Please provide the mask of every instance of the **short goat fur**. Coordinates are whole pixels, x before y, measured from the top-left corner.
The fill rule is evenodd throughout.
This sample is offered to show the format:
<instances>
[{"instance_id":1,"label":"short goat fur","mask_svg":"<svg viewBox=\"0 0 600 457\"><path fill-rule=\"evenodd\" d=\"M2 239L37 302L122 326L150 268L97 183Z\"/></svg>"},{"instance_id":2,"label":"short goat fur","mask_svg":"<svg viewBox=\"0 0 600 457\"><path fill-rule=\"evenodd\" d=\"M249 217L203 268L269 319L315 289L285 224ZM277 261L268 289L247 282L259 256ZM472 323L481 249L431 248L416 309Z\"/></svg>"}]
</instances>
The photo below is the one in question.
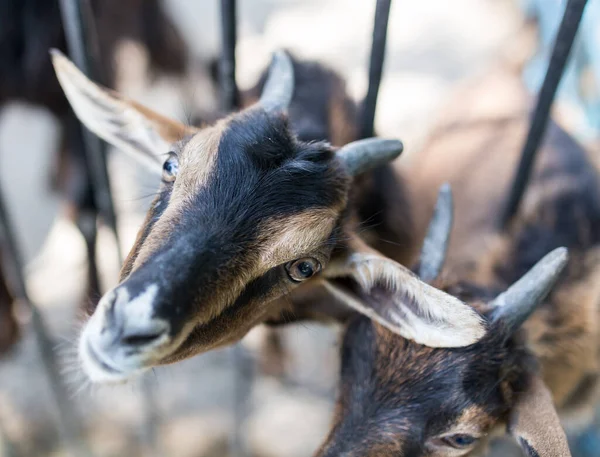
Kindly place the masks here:
<instances>
[{"instance_id":1,"label":"short goat fur","mask_svg":"<svg viewBox=\"0 0 600 457\"><path fill-rule=\"evenodd\" d=\"M326 277L350 269L358 256L382 255L360 242L357 232L361 221L373 208L363 211L355 205L357 185L371 171L385 174L381 182L394 184L392 168L382 166L401 153L402 144L396 140L366 139L335 148L322 141L303 141L294 134L294 66L287 53L276 52L258 102L202 128L190 127L165 118L88 80L61 53L52 53L59 80L76 114L89 129L114 145L134 155L162 175L162 185L121 273L121 283L104 296L80 337L80 354L84 369L95 382L122 380L148 367L173 362L237 341L259 322L282 319L290 294L294 313L297 302L316 304L312 298L304 300L303 291L315 291L313 277ZM386 323L395 331L433 345L463 346L482 338L484 330L479 314L452 298L435 303L436 295L414 322ZM406 270L391 271L393 284L413 277ZM377 194L368 178L361 183L361 195ZM462 316L456 324L449 308ZM428 332L415 332L415 325ZM376 316L381 322L389 317Z\"/></svg>"},{"instance_id":2,"label":"short goat fur","mask_svg":"<svg viewBox=\"0 0 600 457\"><path fill-rule=\"evenodd\" d=\"M506 231L498 228L498 220L529 120L528 100L516 74L503 68L494 70L457 96L445 121L415 161L411 192L424 206L414 220L423 227L432 202L431 188L447 180L453 187L456 205L445 268L418 268L424 280L475 308L485 319L488 330L483 340L465 348L430 348L393 333L378 323L356 317L348 326L343 339L340 392L333 427L317 456L358 456L451 457L483 455L489 437L506 425L527 456L566 457L571 455L557 413L566 421L570 412L591 413L597 397L600 370L598 365L600 298L600 183L598 171L581 147L555 124L551 124L522 208ZM387 296L376 289L367 294L340 281L329 285L360 303L378 302L384 308ZM427 260L436 249L424 247L422 263ZM445 252L444 243L437 242L439 252Z\"/></svg>"}]
</instances>

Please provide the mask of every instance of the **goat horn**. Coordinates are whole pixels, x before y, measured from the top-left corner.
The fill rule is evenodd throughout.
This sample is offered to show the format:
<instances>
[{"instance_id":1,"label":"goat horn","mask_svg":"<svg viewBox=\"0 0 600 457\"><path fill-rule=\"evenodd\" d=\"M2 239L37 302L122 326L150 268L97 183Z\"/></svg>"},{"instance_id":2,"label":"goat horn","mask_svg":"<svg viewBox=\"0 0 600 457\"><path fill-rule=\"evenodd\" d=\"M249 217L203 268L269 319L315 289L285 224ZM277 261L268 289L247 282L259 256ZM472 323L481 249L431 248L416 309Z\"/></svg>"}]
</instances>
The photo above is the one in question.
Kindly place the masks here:
<instances>
[{"instance_id":1,"label":"goat horn","mask_svg":"<svg viewBox=\"0 0 600 457\"><path fill-rule=\"evenodd\" d=\"M358 175L385 163L391 161L400 155L403 150L403 145L401 141L389 139L370 138L359 140L348 144L337 151L337 155L345 164L350 174L354 176Z\"/></svg>"},{"instance_id":2,"label":"goat horn","mask_svg":"<svg viewBox=\"0 0 600 457\"><path fill-rule=\"evenodd\" d=\"M273 53L268 76L261 95L259 103L265 110L274 112L287 110L292 98L294 90L294 72L292 62L288 54L283 51L277 51Z\"/></svg>"},{"instance_id":3,"label":"goat horn","mask_svg":"<svg viewBox=\"0 0 600 457\"><path fill-rule=\"evenodd\" d=\"M450 184L446 183L441 186L432 218L422 247L420 259L419 275L422 280L426 282L430 282L436 279L439 275L443 267L446 257L453 221L453 198Z\"/></svg>"},{"instance_id":4,"label":"goat horn","mask_svg":"<svg viewBox=\"0 0 600 457\"><path fill-rule=\"evenodd\" d=\"M568 250L564 246L554 250L545 256L539 261L515 283L504 292L494 299L491 305L495 308L492 315L492 322L502 322L509 336L522 325L543 301L552 289L568 261Z\"/></svg>"}]
</instances>

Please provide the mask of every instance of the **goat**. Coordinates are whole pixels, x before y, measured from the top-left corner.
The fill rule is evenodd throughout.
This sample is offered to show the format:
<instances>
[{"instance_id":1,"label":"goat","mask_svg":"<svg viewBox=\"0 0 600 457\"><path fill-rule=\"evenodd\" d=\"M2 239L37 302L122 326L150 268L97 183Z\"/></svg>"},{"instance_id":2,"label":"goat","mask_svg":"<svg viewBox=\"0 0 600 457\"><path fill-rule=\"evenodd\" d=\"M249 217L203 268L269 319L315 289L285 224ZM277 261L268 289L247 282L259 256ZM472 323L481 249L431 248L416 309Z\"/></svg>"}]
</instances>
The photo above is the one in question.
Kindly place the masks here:
<instances>
[{"instance_id":1,"label":"goat","mask_svg":"<svg viewBox=\"0 0 600 457\"><path fill-rule=\"evenodd\" d=\"M54 50L53 59L58 78L77 116L90 130L162 174L162 184L121 272L121 283L105 295L84 328L79 341L79 356L84 370L93 382L121 381L152 366L170 363L238 341L256 324L283 314L280 299L296 289L311 288L309 279L330 273L329 262L343 270L345 258L350 269L356 257L347 256L349 248L356 256L373 255L370 249L362 251L357 225L360 216L351 201L351 179L395 158L403 148L399 141L369 139L351 143L336 150L325 142L299 142L290 129L287 113L295 87L292 62L284 52L275 53L259 102L208 127L197 129L169 120L86 79L69 60ZM485 332L479 314L457 300L430 303L409 322L388 322L395 331L423 342L446 346L465 346L478 340ZM403 270L394 271L397 281L413 277ZM461 316L460 323L450 323L450 313Z\"/></svg>"},{"instance_id":2,"label":"goat","mask_svg":"<svg viewBox=\"0 0 600 457\"><path fill-rule=\"evenodd\" d=\"M63 33L58 0L0 0L0 106L11 101L19 101L48 108L60 121L62 130L62 144L57 152L51 184L53 188L61 193L67 200L73 216L87 244L88 262L88 280L85 303L86 307L100 296L100 286L95 262L96 218L97 210L89 183L89 175L82 153L79 125L62 93L47 53L48 46L63 49L67 48ZM174 74L183 74L186 64L186 53L183 41L161 7L160 0L136 1L108 0L93 0L91 4L97 24L102 69L109 83L113 83L114 73L112 62L115 50L120 40L129 38L139 41L146 46L149 52L150 65L153 70ZM0 300L0 326L16 330L17 326L13 313L13 302L5 276L0 274L0 288L2 292ZM11 330L13 337L5 339L0 346L0 353L7 350L15 340L16 332Z\"/></svg>"},{"instance_id":3,"label":"goat","mask_svg":"<svg viewBox=\"0 0 600 457\"><path fill-rule=\"evenodd\" d=\"M598 363L600 274L598 243L600 234L600 186L597 171L579 145L555 124L551 125L521 211L505 230L498 229L498 217L528 124L527 99L514 74L496 70L476 84L472 84L453 101L449 119L461 119L441 126L416 160L411 191L424 205L414 222L419 225L430 207L430 187L446 179L456 191L456 215L449 247L438 221L429 232L439 235L427 237L432 247L425 249L420 266L421 279L468 304L485 318L487 329L486 337L466 348L431 348L402 337L376 322L355 318L346 328L341 353L341 386L333 427L317 456L355 456L402 455L406 457L482 455L489 437L505 425L527 455L544 457L571 456L555 408L566 418L570 412L590 415L600 380ZM349 286L343 276L328 282L329 289L357 307L379 308L385 313L398 307L376 286L369 292ZM423 297L404 293L396 299L418 304ZM434 259L428 252L446 253L448 261L442 270L443 254ZM441 217L449 231L451 217ZM569 249L568 265L565 247Z\"/></svg>"}]
</instances>

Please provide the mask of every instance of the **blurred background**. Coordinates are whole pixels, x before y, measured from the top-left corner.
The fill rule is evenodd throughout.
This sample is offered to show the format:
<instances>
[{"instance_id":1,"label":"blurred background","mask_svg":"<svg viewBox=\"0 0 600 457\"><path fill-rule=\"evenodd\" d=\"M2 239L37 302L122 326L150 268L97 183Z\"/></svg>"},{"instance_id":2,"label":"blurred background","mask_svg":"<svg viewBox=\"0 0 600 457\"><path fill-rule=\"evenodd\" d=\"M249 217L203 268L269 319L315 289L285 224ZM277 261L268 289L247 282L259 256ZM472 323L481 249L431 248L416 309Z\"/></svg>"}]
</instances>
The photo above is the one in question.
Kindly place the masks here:
<instances>
[{"instance_id":1,"label":"blurred background","mask_svg":"<svg viewBox=\"0 0 600 457\"><path fill-rule=\"evenodd\" d=\"M60 112L42 107L34 97L11 96L9 76L0 79L0 182L25 260L28 292L48 323L69 389L70 402L77 412L94 456L165 456L192 457L227 456L234 428L249 455L264 457L309 456L316 450L328 429L335 394L338 329L319 325L291 326L280 332L289 355L285 368L285 381L261 373L255 360L261 328L244 340L248 397L242 411L236 403L236 377L234 349L221 350L153 371L144 382L102 388L86 385L77 369L75 351L80 309L86 290L86 244L72 221L72 207L53 189L68 172L56 164L60 141ZM546 70L548 53L564 8L564 0L422 0L415 2L395 0L390 13L386 60L376 116L376 129L379 135L400 138L405 142L405 160L411 160L435 124L441 108L455 90L508 55L518 60L530 49L535 57L526 61L520 76L532 95L538 90ZM173 29L164 32L186 65L180 66L173 50L154 57L142 41L149 36L136 13L140 0L96 0L98 36L116 36L102 43L106 68L111 68L110 86L161 113L184 120L209 117L219 108L214 63L220 51L219 1L215 0L163 0L160 4ZM375 0L239 0L238 9L237 79L242 89L252 86L269 61L271 51L284 46L300 57L324 63L345 77L350 94L358 101L365 97ZM17 316L23 327L22 339L0 359L0 457L69 455L61 445L50 390L35 347L30 316L25 306L17 305ZM600 38L597 25L600 18L600 0L590 0L573 54L554 109L557 120L586 145L596 144L600 126ZM108 161L123 251L130 247L157 185L124 155L113 150ZM39 26L7 20L18 4L28 4L35 22L51 16L50 1L0 0L0 75L11 72L15 55L27 47L22 37L15 41L15 27L25 27L29 34ZM98 254L103 290L116 284L119 265L114 241L107 228L100 228ZM581 456L600 455L594 430L574 437ZM496 456L513 455L509 444L500 444ZM28 71L40 78L47 76L32 63ZM151 388L155 404L148 404L144 391Z\"/></svg>"}]
</instances>

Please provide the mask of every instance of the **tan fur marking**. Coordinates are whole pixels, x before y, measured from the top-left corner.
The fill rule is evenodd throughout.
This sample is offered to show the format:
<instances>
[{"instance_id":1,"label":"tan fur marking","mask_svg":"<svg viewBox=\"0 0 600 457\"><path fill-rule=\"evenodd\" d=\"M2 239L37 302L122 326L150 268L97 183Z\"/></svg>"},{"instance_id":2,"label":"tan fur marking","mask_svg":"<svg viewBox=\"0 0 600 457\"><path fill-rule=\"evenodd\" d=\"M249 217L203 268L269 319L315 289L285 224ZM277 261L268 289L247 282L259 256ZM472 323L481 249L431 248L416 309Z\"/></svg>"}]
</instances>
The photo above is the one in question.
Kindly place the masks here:
<instances>
[{"instance_id":1,"label":"tan fur marking","mask_svg":"<svg viewBox=\"0 0 600 457\"><path fill-rule=\"evenodd\" d=\"M215 126L204 129L195 135L180 154L179 165L180 170L174 185L172 193L166 209L154 226L143 244L139 249L139 254L132 269L135 269L155 253L162 245L173 227L181 217L186 208L187 203L206 182L215 165L218 152L218 146L225 124L224 122L219 122ZM141 227L140 233L145 229ZM150 221L146 220L146 224Z\"/></svg>"},{"instance_id":2,"label":"tan fur marking","mask_svg":"<svg viewBox=\"0 0 600 457\"><path fill-rule=\"evenodd\" d=\"M136 110L145 116L146 118L153 126L162 138L166 141L172 143L179 141L189 135L193 135L199 131L199 129L168 118L150 109L135 101L123 98L115 92L113 92L112 96L119 97L125 102L132 106Z\"/></svg>"},{"instance_id":3,"label":"tan fur marking","mask_svg":"<svg viewBox=\"0 0 600 457\"><path fill-rule=\"evenodd\" d=\"M154 254L164 243L169 232L177 222L181 215L181 209L179 205L172 205L169 203L168 207L155 224L143 243L139 248L139 252L131 271L134 271Z\"/></svg>"},{"instance_id":4,"label":"tan fur marking","mask_svg":"<svg viewBox=\"0 0 600 457\"><path fill-rule=\"evenodd\" d=\"M180 156L179 164L180 168L180 172L174 189L174 193L181 197L194 194L201 187L206 183L215 166L221 137L227 125L227 120L218 121L214 126L202 130L199 134L195 135L185 146Z\"/></svg>"},{"instance_id":5,"label":"tan fur marking","mask_svg":"<svg viewBox=\"0 0 600 457\"><path fill-rule=\"evenodd\" d=\"M494 424L495 424L497 419L487 414L484 408L474 405L465 409L457 420L449 433L461 434L460 433L470 434L474 436L479 437Z\"/></svg>"},{"instance_id":6,"label":"tan fur marking","mask_svg":"<svg viewBox=\"0 0 600 457\"><path fill-rule=\"evenodd\" d=\"M309 254L320 247L334 228L338 214L335 209L327 208L311 209L289 217L271 220L263 225L260 229L268 243L261 251L259 259L260 268L269 269L281 263Z\"/></svg>"}]
</instances>

